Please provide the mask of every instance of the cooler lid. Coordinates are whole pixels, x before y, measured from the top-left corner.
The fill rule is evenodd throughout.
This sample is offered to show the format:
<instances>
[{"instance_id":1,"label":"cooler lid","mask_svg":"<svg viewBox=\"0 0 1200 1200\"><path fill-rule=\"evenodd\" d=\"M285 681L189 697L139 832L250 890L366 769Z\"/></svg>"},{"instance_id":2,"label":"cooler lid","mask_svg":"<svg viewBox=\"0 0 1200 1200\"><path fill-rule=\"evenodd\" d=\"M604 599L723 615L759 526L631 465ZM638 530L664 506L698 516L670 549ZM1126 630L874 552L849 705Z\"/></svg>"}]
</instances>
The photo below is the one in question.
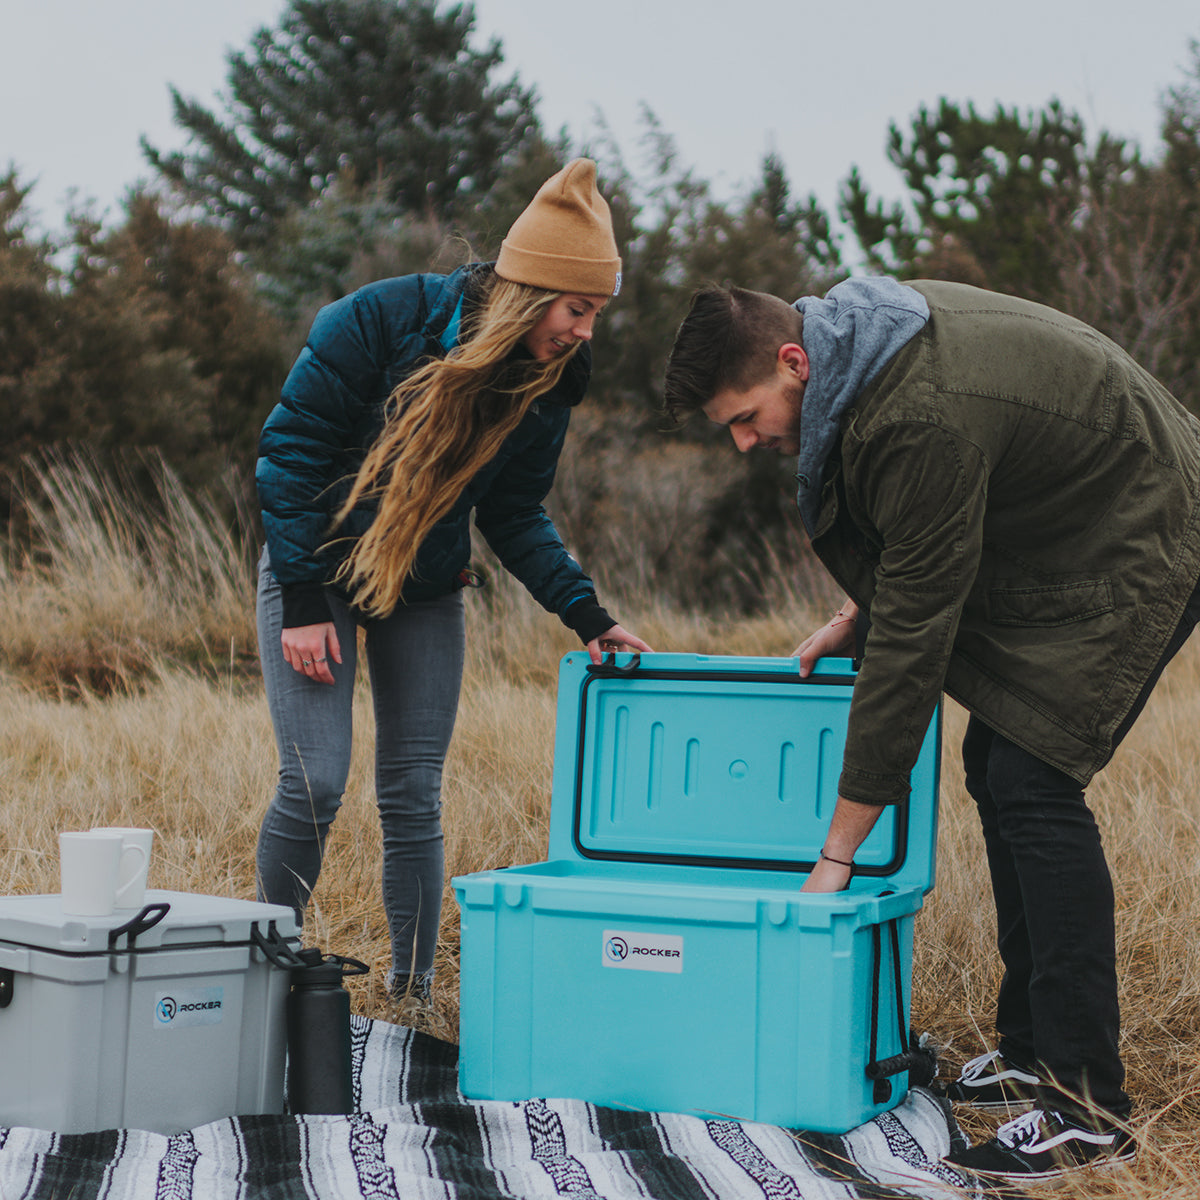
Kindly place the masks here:
<instances>
[{"instance_id":1,"label":"cooler lid","mask_svg":"<svg viewBox=\"0 0 1200 1200\"><path fill-rule=\"evenodd\" d=\"M582 653L571 653L560 664L550 838L551 856L590 860L769 869L808 873L817 859L835 805L855 674L849 659L825 659L808 679L799 678L796 659L657 654L611 656L598 668ZM941 711L929 728L911 779L912 792L907 802L887 808L856 856L857 873L927 890L933 883Z\"/></svg>"},{"instance_id":2,"label":"cooler lid","mask_svg":"<svg viewBox=\"0 0 1200 1200\"><path fill-rule=\"evenodd\" d=\"M278 935L287 939L298 932L294 912L290 907L227 898L149 889L142 907L118 910L107 917L78 916L62 912L61 895L0 896L0 941L67 954L93 954L136 949L140 951L248 943L254 930L266 937L273 922Z\"/></svg>"}]
</instances>

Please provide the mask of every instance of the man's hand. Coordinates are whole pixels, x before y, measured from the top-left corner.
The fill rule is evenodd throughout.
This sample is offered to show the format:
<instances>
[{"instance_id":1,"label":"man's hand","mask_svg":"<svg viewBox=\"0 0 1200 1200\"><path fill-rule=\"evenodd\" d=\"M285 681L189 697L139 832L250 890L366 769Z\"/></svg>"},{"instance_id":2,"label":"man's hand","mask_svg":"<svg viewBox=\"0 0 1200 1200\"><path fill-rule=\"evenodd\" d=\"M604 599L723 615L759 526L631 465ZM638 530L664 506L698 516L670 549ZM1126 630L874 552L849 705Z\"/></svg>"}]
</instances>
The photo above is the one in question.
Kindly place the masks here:
<instances>
[{"instance_id":1,"label":"man's hand","mask_svg":"<svg viewBox=\"0 0 1200 1200\"><path fill-rule=\"evenodd\" d=\"M824 858L819 858L808 878L800 890L804 892L826 893L844 890L850 879L852 872L850 867Z\"/></svg>"},{"instance_id":2,"label":"man's hand","mask_svg":"<svg viewBox=\"0 0 1200 1200\"><path fill-rule=\"evenodd\" d=\"M800 658L799 673L801 677L807 677L821 657L852 656L855 644L855 630L858 608L852 601L847 600L827 623L804 640L793 652L792 656Z\"/></svg>"},{"instance_id":3,"label":"man's hand","mask_svg":"<svg viewBox=\"0 0 1200 1200\"><path fill-rule=\"evenodd\" d=\"M839 796L824 841L822 853L801 890L805 892L831 892L840 890L850 881L855 854L876 823L882 811L881 806L860 803Z\"/></svg>"}]
</instances>

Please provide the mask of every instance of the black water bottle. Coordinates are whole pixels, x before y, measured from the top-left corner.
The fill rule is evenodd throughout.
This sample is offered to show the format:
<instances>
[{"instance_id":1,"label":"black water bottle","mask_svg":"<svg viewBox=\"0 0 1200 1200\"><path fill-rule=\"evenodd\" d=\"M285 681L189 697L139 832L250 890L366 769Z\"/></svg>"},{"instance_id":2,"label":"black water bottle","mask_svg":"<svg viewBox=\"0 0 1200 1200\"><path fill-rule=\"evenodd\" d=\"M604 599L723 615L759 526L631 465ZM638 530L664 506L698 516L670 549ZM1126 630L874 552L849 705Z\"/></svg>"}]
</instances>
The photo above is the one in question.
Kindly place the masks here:
<instances>
[{"instance_id":1,"label":"black water bottle","mask_svg":"<svg viewBox=\"0 0 1200 1200\"><path fill-rule=\"evenodd\" d=\"M292 1114L347 1114L353 1112L353 1097L349 995L342 983L344 976L364 973L370 968L356 960L336 955L323 955L318 948L305 948L296 952L301 964L291 967L291 989L287 1003L287 1034L288 1056L287 1085L288 1107Z\"/></svg>"}]
</instances>

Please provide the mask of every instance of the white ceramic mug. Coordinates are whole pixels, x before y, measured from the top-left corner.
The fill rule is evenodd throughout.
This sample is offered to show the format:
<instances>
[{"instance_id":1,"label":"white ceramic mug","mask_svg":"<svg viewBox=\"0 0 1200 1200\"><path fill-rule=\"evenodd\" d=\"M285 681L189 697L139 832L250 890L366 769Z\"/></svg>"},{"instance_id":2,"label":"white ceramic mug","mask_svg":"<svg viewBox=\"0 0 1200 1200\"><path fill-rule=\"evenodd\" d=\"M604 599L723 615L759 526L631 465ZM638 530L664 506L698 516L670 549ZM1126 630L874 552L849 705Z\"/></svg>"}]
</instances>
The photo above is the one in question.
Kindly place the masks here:
<instances>
[{"instance_id":1,"label":"white ceramic mug","mask_svg":"<svg viewBox=\"0 0 1200 1200\"><path fill-rule=\"evenodd\" d=\"M109 916L114 910L118 886L123 877L136 873L145 858L145 853L139 845L127 845L118 833L85 831L59 834L62 909L65 914L83 916Z\"/></svg>"},{"instance_id":2,"label":"white ceramic mug","mask_svg":"<svg viewBox=\"0 0 1200 1200\"><path fill-rule=\"evenodd\" d=\"M142 856L140 861L127 863L123 857L115 894L114 907L118 909L140 907L144 904L148 870L153 842L153 830L139 827L94 827L90 832L112 834L120 836L125 847L134 846L139 848Z\"/></svg>"}]
</instances>

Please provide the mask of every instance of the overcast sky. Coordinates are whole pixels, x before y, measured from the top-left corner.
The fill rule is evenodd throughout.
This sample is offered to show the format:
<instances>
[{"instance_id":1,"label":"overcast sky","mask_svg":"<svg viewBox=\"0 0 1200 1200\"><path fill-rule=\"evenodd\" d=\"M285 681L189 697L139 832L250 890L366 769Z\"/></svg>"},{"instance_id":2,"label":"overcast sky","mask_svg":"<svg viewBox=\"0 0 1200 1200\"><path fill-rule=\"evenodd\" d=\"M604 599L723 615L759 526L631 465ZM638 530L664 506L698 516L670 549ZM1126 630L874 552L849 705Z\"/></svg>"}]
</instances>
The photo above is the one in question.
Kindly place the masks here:
<instances>
[{"instance_id":1,"label":"overcast sky","mask_svg":"<svg viewBox=\"0 0 1200 1200\"><path fill-rule=\"evenodd\" d=\"M631 168L638 168L639 108L645 103L676 141L682 160L726 197L749 188L768 149L780 153L797 197L813 191L828 207L853 163L877 193L898 199L902 184L883 153L890 120L905 126L915 110L944 96L991 111L996 103L1038 109L1055 96L1082 115L1090 135L1102 127L1154 149L1162 91L1184 79L1190 39L1200 37L1200 7L1195 0L1012 0L1000 5L961 0L860 0L853 4L791 0L607 0L567 5L560 0L476 0L477 42L498 35L506 52L505 74L514 73L541 94L540 116L552 133L564 124L578 141L596 133L596 113L603 114ZM245 47L256 27L277 23L285 0L5 0L0 63L0 167L15 164L45 228L57 230L70 188L113 218L128 187L147 174L137 146L141 133L162 149L183 145L171 118L168 84L212 107L225 81L227 52Z\"/></svg>"}]
</instances>

